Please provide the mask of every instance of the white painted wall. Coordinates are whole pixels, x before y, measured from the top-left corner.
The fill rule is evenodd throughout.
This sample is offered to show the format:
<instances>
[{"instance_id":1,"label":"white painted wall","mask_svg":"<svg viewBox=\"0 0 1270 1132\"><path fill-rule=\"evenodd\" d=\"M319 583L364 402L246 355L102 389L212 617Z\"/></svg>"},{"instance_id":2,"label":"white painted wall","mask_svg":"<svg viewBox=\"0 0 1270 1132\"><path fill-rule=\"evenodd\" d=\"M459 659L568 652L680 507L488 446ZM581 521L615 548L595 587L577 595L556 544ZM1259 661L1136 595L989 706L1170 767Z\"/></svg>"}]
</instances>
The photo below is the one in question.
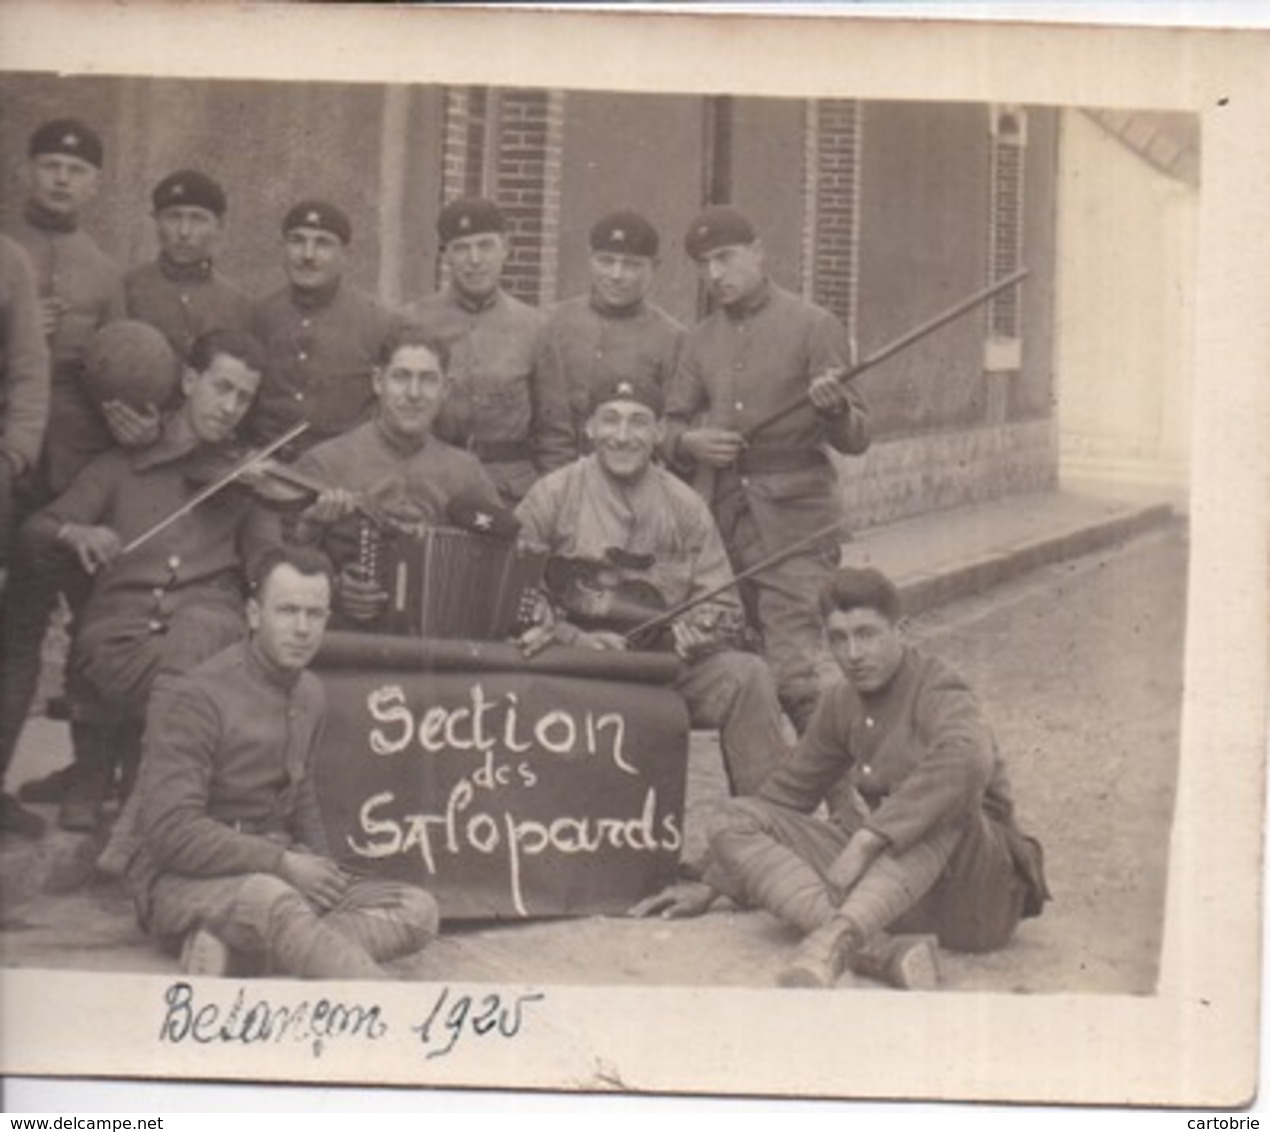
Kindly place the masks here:
<instances>
[{"instance_id":1,"label":"white painted wall","mask_svg":"<svg viewBox=\"0 0 1270 1132\"><path fill-rule=\"evenodd\" d=\"M1057 289L1055 358L1061 480L1068 483L1093 479L1161 489L1182 503L1189 469L1189 426L1193 379L1195 261L1198 191L1161 173L1079 111L1065 112L1060 137Z\"/></svg>"}]
</instances>

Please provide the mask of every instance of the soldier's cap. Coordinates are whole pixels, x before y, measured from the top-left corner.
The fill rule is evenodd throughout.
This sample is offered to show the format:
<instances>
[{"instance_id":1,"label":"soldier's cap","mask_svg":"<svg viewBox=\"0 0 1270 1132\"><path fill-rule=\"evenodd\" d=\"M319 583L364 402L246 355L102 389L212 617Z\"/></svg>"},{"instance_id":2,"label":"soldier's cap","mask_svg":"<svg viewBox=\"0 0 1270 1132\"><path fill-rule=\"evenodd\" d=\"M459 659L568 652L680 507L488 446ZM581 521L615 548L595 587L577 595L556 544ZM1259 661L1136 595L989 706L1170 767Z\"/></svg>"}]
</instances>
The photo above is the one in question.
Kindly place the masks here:
<instances>
[{"instance_id":1,"label":"soldier's cap","mask_svg":"<svg viewBox=\"0 0 1270 1132\"><path fill-rule=\"evenodd\" d=\"M156 214L170 207L200 207L220 217L227 211L227 199L223 189L213 178L197 170L181 169L168 175L158 183L152 193L153 210Z\"/></svg>"},{"instance_id":2,"label":"soldier's cap","mask_svg":"<svg viewBox=\"0 0 1270 1132\"><path fill-rule=\"evenodd\" d=\"M659 249L659 235L656 229L642 214L630 209L620 209L606 215L596 222L590 231L590 246L592 251L655 258Z\"/></svg>"},{"instance_id":3,"label":"soldier's cap","mask_svg":"<svg viewBox=\"0 0 1270 1132\"><path fill-rule=\"evenodd\" d=\"M664 405L662 391L657 384L646 379L616 376L601 377L591 385L589 397L589 409L592 414L605 404L622 401L638 403L648 408L658 417L662 416Z\"/></svg>"},{"instance_id":4,"label":"soldier's cap","mask_svg":"<svg viewBox=\"0 0 1270 1132\"><path fill-rule=\"evenodd\" d=\"M753 244L757 237L753 225L746 215L735 208L727 205L715 205L706 209L696 217L689 227L684 242L685 251L692 259L697 260L709 253L724 247Z\"/></svg>"},{"instance_id":5,"label":"soldier's cap","mask_svg":"<svg viewBox=\"0 0 1270 1132\"><path fill-rule=\"evenodd\" d=\"M444 206L438 218L437 231L443 245L460 238L490 233L504 233L506 229L505 216L494 201L480 197L461 197L451 201Z\"/></svg>"},{"instance_id":6,"label":"soldier's cap","mask_svg":"<svg viewBox=\"0 0 1270 1132\"><path fill-rule=\"evenodd\" d=\"M29 140L28 153L31 158L52 154L77 157L100 169L103 165L104 149L102 141L98 133L81 121L74 118L61 118L45 122L32 132Z\"/></svg>"},{"instance_id":7,"label":"soldier's cap","mask_svg":"<svg viewBox=\"0 0 1270 1132\"><path fill-rule=\"evenodd\" d=\"M294 205L287 213L282 224L282 230L284 235L298 228L311 228L327 232L334 235L346 244L351 243L352 233L352 225L347 215L337 206L321 200L304 200Z\"/></svg>"}]
</instances>

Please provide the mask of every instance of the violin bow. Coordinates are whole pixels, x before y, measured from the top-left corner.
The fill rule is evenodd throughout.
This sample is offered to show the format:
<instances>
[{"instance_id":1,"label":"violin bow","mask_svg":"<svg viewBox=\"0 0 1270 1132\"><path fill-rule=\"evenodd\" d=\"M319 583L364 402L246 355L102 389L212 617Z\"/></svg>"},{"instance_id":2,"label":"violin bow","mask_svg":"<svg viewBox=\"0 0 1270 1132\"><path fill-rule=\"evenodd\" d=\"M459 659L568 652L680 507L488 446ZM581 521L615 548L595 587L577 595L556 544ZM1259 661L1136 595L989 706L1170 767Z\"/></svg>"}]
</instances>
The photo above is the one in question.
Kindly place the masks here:
<instances>
[{"instance_id":1,"label":"violin bow","mask_svg":"<svg viewBox=\"0 0 1270 1132\"><path fill-rule=\"evenodd\" d=\"M790 558L827 537L844 526L848 520L844 517L785 547L736 574L727 581L656 615L637 625L623 634L623 639L629 644L633 644L643 635L670 623L689 611L758 574Z\"/></svg>"},{"instance_id":2,"label":"violin bow","mask_svg":"<svg viewBox=\"0 0 1270 1132\"><path fill-rule=\"evenodd\" d=\"M239 478L244 473L279 450L309 429L309 422L301 421L261 449L248 455L220 478L208 484L184 504L134 538L121 549L121 555L132 552L151 540L163 531Z\"/></svg>"}]
</instances>

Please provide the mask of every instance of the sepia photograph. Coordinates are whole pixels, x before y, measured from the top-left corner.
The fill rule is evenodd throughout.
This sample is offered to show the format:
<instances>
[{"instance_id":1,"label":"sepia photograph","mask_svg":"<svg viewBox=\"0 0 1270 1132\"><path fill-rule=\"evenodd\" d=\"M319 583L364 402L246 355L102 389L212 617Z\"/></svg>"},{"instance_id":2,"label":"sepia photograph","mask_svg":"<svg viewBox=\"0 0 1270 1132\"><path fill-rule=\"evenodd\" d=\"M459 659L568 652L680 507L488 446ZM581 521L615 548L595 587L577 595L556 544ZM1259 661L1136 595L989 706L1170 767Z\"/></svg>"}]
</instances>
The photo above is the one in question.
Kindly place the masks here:
<instances>
[{"instance_id":1,"label":"sepia photograph","mask_svg":"<svg viewBox=\"0 0 1270 1132\"><path fill-rule=\"evenodd\" d=\"M1266 668L1266 398L1270 117L1263 32L723 14L138 4L99 8L14 3L0 22L0 983L0 1070L7 1075L745 1097L1241 1108L1258 1089Z\"/></svg>"}]
</instances>

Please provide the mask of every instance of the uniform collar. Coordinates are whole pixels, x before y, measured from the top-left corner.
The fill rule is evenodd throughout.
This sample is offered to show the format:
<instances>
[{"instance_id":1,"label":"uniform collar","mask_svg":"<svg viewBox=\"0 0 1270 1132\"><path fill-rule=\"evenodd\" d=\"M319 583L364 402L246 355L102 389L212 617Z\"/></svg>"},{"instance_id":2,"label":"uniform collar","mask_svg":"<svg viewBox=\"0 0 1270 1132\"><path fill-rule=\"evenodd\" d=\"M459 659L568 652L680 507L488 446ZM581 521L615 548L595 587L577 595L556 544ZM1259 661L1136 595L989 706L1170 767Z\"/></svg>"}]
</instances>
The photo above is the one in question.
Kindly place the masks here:
<instances>
[{"instance_id":1,"label":"uniform collar","mask_svg":"<svg viewBox=\"0 0 1270 1132\"><path fill-rule=\"evenodd\" d=\"M483 313L495 307L499 302L503 293L501 287L497 287L488 297L481 299L471 297L462 292L451 283L448 287L449 294L454 304L468 313L475 314Z\"/></svg>"},{"instance_id":2,"label":"uniform collar","mask_svg":"<svg viewBox=\"0 0 1270 1132\"><path fill-rule=\"evenodd\" d=\"M26 205L25 212L25 218L32 227L47 233L59 233L64 234L74 232L78 227L78 217L74 215L69 216L53 212L43 207L34 200L29 200Z\"/></svg>"},{"instance_id":3,"label":"uniform collar","mask_svg":"<svg viewBox=\"0 0 1270 1132\"><path fill-rule=\"evenodd\" d=\"M772 300L773 292L773 287L769 279L764 279L754 293L734 303L723 308L728 318L739 321L752 317Z\"/></svg>"},{"instance_id":4,"label":"uniform collar","mask_svg":"<svg viewBox=\"0 0 1270 1132\"><path fill-rule=\"evenodd\" d=\"M330 305L336 300L343 279L337 279L331 283L319 288L298 288L292 285L290 289L290 296L295 306L305 310L311 310L323 308Z\"/></svg>"},{"instance_id":5,"label":"uniform collar","mask_svg":"<svg viewBox=\"0 0 1270 1132\"><path fill-rule=\"evenodd\" d=\"M600 317L617 320L634 319L643 314L647 307L646 300L642 298L625 307L615 308L604 303L599 297L597 292L592 290L589 295L589 305Z\"/></svg>"},{"instance_id":6,"label":"uniform collar","mask_svg":"<svg viewBox=\"0 0 1270 1132\"><path fill-rule=\"evenodd\" d=\"M177 263L161 253L157 261L161 273L166 280L176 283L188 283L205 282L211 278L213 271L212 259L207 258L186 264Z\"/></svg>"},{"instance_id":7,"label":"uniform collar","mask_svg":"<svg viewBox=\"0 0 1270 1132\"><path fill-rule=\"evenodd\" d=\"M252 636L244 645L246 668L249 674L260 678L272 686L286 692L295 688L305 670L283 669L267 658L261 651Z\"/></svg>"},{"instance_id":8,"label":"uniform collar","mask_svg":"<svg viewBox=\"0 0 1270 1132\"><path fill-rule=\"evenodd\" d=\"M230 450L229 446L208 445L199 440L182 416L181 410L170 413L164 420L159 436L155 442L144 448L135 451L132 462L134 468L141 471L175 462L196 453L214 454L223 448L227 454Z\"/></svg>"}]
</instances>

